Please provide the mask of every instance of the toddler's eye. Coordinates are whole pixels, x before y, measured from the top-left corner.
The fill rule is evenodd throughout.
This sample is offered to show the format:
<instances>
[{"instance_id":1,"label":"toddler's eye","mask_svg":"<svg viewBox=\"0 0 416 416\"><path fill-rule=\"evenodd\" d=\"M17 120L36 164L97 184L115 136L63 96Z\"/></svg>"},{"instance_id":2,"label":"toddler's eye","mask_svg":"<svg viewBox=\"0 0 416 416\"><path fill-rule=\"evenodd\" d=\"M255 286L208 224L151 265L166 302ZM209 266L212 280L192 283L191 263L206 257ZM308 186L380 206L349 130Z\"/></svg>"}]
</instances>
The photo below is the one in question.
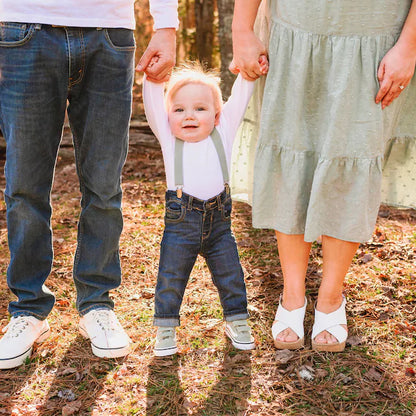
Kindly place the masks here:
<instances>
[{"instance_id":1,"label":"toddler's eye","mask_svg":"<svg viewBox=\"0 0 416 416\"><path fill-rule=\"evenodd\" d=\"M205 108L201 107L199 107L198 106L197 111L205 111Z\"/></svg>"},{"instance_id":2,"label":"toddler's eye","mask_svg":"<svg viewBox=\"0 0 416 416\"><path fill-rule=\"evenodd\" d=\"M178 108L173 111L175 112L181 112L185 111L181 108Z\"/></svg>"}]
</instances>

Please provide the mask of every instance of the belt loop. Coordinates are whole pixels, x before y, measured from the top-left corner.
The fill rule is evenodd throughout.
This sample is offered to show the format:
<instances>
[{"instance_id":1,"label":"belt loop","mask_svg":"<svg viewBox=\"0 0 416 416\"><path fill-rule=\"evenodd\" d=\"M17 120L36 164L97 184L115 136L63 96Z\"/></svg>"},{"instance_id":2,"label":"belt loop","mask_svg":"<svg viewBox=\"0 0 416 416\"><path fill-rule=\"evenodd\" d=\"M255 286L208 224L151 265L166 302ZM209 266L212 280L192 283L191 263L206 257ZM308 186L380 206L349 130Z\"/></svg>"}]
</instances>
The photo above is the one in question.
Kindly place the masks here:
<instances>
[{"instance_id":1,"label":"belt loop","mask_svg":"<svg viewBox=\"0 0 416 416\"><path fill-rule=\"evenodd\" d=\"M222 207L221 194L220 194L216 196L217 200L217 205L219 211Z\"/></svg>"},{"instance_id":2,"label":"belt loop","mask_svg":"<svg viewBox=\"0 0 416 416\"><path fill-rule=\"evenodd\" d=\"M188 199L188 210L192 210L192 207L193 197L190 195Z\"/></svg>"},{"instance_id":3,"label":"belt loop","mask_svg":"<svg viewBox=\"0 0 416 416\"><path fill-rule=\"evenodd\" d=\"M43 25L37 23L36 25L35 23L35 30L41 30L41 26Z\"/></svg>"}]
</instances>

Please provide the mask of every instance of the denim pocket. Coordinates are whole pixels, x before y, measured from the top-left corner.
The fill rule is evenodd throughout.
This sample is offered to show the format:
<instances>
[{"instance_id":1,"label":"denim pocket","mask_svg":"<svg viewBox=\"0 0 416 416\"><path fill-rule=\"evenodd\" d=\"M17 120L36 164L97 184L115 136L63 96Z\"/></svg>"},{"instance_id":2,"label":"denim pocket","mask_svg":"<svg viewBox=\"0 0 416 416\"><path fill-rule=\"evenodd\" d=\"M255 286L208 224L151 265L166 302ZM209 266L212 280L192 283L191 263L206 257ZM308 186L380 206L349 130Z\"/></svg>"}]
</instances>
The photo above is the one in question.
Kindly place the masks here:
<instances>
[{"instance_id":1,"label":"denim pocket","mask_svg":"<svg viewBox=\"0 0 416 416\"><path fill-rule=\"evenodd\" d=\"M35 28L35 24L20 23L10 22L0 22L0 46L7 47L14 47L22 45L28 42L31 38L34 32Z\"/></svg>"},{"instance_id":2,"label":"denim pocket","mask_svg":"<svg viewBox=\"0 0 416 416\"><path fill-rule=\"evenodd\" d=\"M184 219L186 212L186 207L175 201L171 200L170 200L166 202L165 217L165 221L169 223L176 223L180 222Z\"/></svg>"},{"instance_id":3,"label":"denim pocket","mask_svg":"<svg viewBox=\"0 0 416 416\"><path fill-rule=\"evenodd\" d=\"M223 220L225 221L229 221L231 220L232 202L230 198L223 203L221 210L221 215Z\"/></svg>"},{"instance_id":4,"label":"denim pocket","mask_svg":"<svg viewBox=\"0 0 416 416\"><path fill-rule=\"evenodd\" d=\"M130 29L118 28L105 28L104 31L106 39L109 44L113 49L118 50L124 50L129 51L134 50L135 46L134 32Z\"/></svg>"}]
</instances>

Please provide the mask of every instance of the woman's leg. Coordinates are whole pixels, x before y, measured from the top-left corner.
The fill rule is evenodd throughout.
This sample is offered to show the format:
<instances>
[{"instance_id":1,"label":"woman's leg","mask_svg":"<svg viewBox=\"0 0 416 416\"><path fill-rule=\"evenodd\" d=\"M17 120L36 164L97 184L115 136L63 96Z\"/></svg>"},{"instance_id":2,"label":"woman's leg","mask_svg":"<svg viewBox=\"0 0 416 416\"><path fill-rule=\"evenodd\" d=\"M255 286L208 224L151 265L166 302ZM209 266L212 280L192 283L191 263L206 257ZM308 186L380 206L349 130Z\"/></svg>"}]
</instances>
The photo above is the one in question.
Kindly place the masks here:
<instances>
[{"instance_id":1,"label":"woman's leg","mask_svg":"<svg viewBox=\"0 0 416 416\"><path fill-rule=\"evenodd\" d=\"M316 308L319 312L328 313L333 312L339 308L342 302L342 295L344 279L359 245L359 243L345 241L327 236L322 236L323 263L323 275L321 285L319 290ZM326 331L323 331L315 337L315 341L319 343L336 343L337 339Z\"/></svg>"},{"instance_id":2,"label":"woman's leg","mask_svg":"<svg viewBox=\"0 0 416 416\"><path fill-rule=\"evenodd\" d=\"M284 285L282 301L282 306L289 311L303 307L305 300L305 280L308 263L311 244L304 241L304 234L294 235L289 235L276 231L276 235L280 261L283 273ZM288 342L296 341L299 337L289 328L279 333L276 339L279 341Z\"/></svg>"}]
</instances>

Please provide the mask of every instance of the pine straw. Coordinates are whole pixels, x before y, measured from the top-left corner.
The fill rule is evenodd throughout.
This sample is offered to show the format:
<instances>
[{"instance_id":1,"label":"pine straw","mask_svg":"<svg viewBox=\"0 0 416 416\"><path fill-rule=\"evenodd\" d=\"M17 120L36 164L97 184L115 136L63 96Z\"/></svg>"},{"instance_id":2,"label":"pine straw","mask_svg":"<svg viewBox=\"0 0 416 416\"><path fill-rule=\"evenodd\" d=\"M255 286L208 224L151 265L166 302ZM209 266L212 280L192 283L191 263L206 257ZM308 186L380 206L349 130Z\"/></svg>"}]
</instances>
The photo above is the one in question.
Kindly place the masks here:
<instances>
[{"instance_id":1,"label":"pine straw","mask_svg":"<svg viewBox=\"0 0 416 416\"><path fill-rule=\"evenodd\" d=\"M44 344L36 348L33 357L22 367L13 371L0 371L0 415L248 415L390 415L399 416L412 415L416 394L415 310L416 288L415 264L416 254L416 213L411 210L402 211L383 207L373 240L360 247L344 287L348 298L350 345L341 354L317 353L310 350L312 315L320 280L322 260L320 244L314 244L307 279L308 308L305 328L307 343L305 349L293 353L279 352L273 348L270 331L282 286L282 278L273 232L251 229L249 206L236 202L234 210L234 228L247 281L252 325L257 345L255 352L241 352L233 348L224 335L220 304L206 267L199 259L191 277L182 307L182 324L178 331L179 354L175 357L154 358L152 352L154 330L152 326L153 298L159 246L162 230L164 183L163 165L160 151L132 145L124 172L124 207L125 225L121 243L121 256L123 268L123 285L113 292L117 314L134 342L133 352L124 360L100 360L93 356L88 342L78 334L74 287L72 279L72 260L76 243L76 220L79 213L79 194L74 163L70 152L62 152L58 166L53 194L54 214L53 221L55 258L53 270L47 283L57 296L57 303L49 318L53 334ZM8 258L4 203L0 220L0 272L3 277L0 286L0 326L7 324L7 303L14 298L6 287L6 270Z\"/></svg>"}]
</instances>

